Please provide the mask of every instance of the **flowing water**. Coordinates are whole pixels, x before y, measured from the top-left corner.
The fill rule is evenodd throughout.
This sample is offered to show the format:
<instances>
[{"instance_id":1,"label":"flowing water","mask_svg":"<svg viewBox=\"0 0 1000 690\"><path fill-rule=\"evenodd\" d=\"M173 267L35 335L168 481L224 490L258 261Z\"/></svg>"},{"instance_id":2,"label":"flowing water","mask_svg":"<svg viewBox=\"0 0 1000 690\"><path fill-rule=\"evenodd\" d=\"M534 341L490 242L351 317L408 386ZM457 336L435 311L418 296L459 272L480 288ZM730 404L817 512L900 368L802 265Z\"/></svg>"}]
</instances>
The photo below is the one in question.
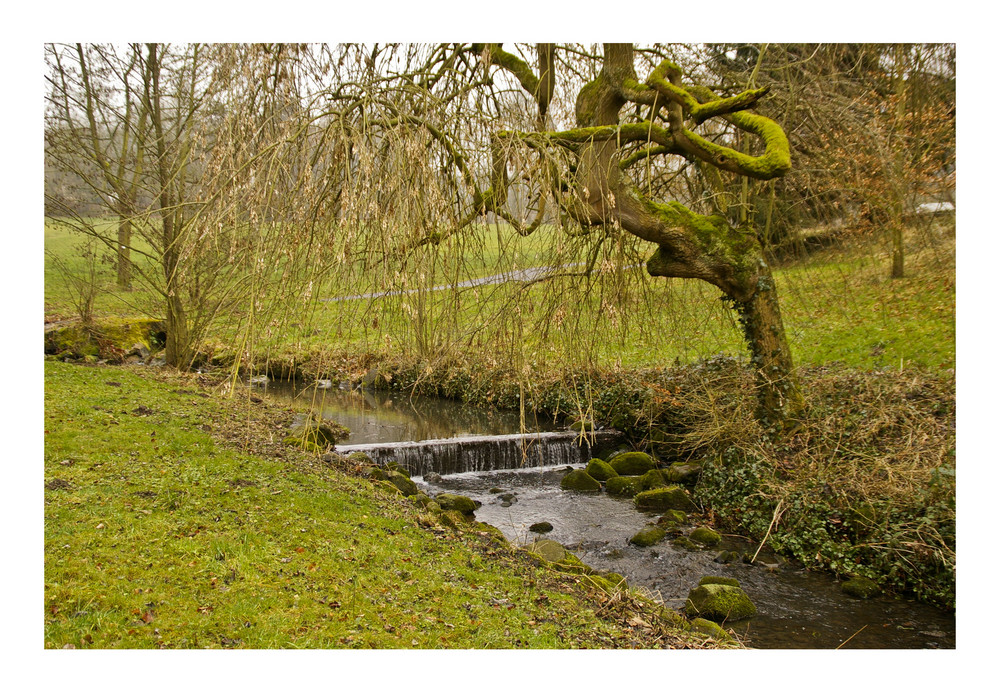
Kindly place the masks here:
<instances>
[{"instance_id":1,"label":"flowing water","mask_svg":"<svg viewBox=\"0 0 1000 690\"><path fill-rule=\"evenodd\" d=\"M522 420L517 413L477 408L450 401L376 392L306 388L268 383L267 393L304 409L321 409L324 416L352 429L346 448L363 443L368 454L383 463L391 458L410 468L415 480L431 495L445 491L463 494L481 502L476 518L500 528L511 542L523 544L536 538L528 529L534 522L549 522L554 529L544 536L566 545L591 567L622 573L632 586L644 588L670 608L681 609L689 590L705 575L736 577L758 609L758 616L725 626L735 630L749 647L776 649L926 649L955 647L955 615L918 603L885 598L863 601L846 596L832 576L805 571L762 549L754 564L716 562L721 550L755 554L758 544L730 536L712 550L692 551L672 546L668 540L648 549L632 546L628 538L658 516L637 510L630 499L563 491L558 485L567 467L583 467L591 454L574 433L560 432L550 419Z\"/></svg>"},{"instance_id":2,"label":"flowing water","mask_svg":"<svg viewBox=\"0 0 1000 690\"><path fill-rule=\"evenodd\" d=\"M668 540L648 549L634 546L627 540L658 515L637 510L630 499L563 491L558 487L564 472L557 469L465 473L445 476L423 487L430 494L445 491L466 495L484 504L476 512L477 519L498 526L511 542L523 544L536 538L528 529L534 522L549 522L554 529L545 536L563 544L593 568L621 573L632 586L644 588L670 608L681 609L688 593L704 575L720 575L736 578L758 609L758 616L725 626L735 630L749 647L776 649L890 649L955 648L954 616L929 606L887 598L861 601L842 593L833 577L784 564L774 554L762 552L754 564L737 563L723 564L715 561L721 550L756 553L758 544L729 536L715 549L694 552L672 546Z\"/></svg>"}]
</instances>

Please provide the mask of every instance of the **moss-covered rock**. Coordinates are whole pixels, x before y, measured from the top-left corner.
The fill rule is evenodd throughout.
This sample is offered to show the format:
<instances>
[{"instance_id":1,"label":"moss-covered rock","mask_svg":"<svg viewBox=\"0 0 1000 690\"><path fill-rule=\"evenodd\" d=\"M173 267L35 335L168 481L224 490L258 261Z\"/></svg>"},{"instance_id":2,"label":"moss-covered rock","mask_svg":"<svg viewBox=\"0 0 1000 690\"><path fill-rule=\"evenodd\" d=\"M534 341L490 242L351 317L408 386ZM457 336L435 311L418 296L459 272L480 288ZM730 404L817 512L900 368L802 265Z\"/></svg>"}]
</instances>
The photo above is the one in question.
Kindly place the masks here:
<instances>
[{"instance_id":1,"label":"moss-covered rock","mask_svg":"<svg viewBox=\"0 0 1000 690\"><path fill-rule=\"evenodd\" d=\"M294 428L284 442L289 445L296 445L308 450L319 450L326 451L349 436L350 430L334 422L323 420L317 417L310 417L301 424Z\"/></svg>"},{"instance_id":2,"label":"moss-covered rock","mask_svg":"<svg viewBox=\"0 0 1000 690\"><path fill-rule=\"evenodd\" d=\"M625 577L619 573L611 571L600 571L596 573L617 587L627 587L627 582Z\"/></svg>"},{"instance_id":3,"label":"moss-covered rock","mask_svg":"<svg viewBox=\"0 0 1000 690\"><path fill-rule=\"evenodd\" d=\"M662 471L668 483L691 484L695 484L703 469L700 465L693 463L673 463Z\"/></svg>"},{"instance_id":4,"label":"moss-covered rock","mask_svg":"<svg viewBox=\"0 0 1000 690\"><path fill-rule=\"evenodd\" d=\"M472 513L463 513L457 510L443 510L436 516L441 524L453 529L459 529L473 522Z\"/></svg>"},{"instance_id":5,"label":"moss-covered rock","mask_svg":"<svg viewBox=\"0 0 1000 690\"><path fill-rule=\"evenodd\" d=\"M736 578L722 576L708 575L703 577L698 581L698 586L710 584L715 584L726 585L735 587L739 587L741 586L739 582Z\"/></svg>"},{"instance_id":6,"label":"moss-covered rock","mask_svg":"<svg viewBox=\"0 0 1000 690\"><path fill-rule=\"evenodd\" d=\"M608 479L605 485L606 490L609 495L624 497L633 497L642 491L641 481L641 477L628 477L616 476Z\"/></svg>"},{"instance_id":7,"label":"moss-covered rock","mask_svg":"<svg viewBox=\"0 0 1000 690\"><path fill-rule=\"evenodd\" d=\"M404 475L409 478L411 475L409 471L398 463L394 461L385 464L385 469L395 471Z\"/></svg>"},{"instance_id":8,"label":"moss-covered rock","mask_svg":"<svg viewBox=\"0 0 1000 690\"><path fill-rule=\"evenodd\" d=\"M583 492L600 492L601 484L583 469L574 469L564 476L560 485L562 489Z\"/></svg>"},{"instance_id":9,"label":"moss-covered rock","mask_svg":"<svg viewBox=\"0 0 1000 690\"><path fill-rule=\"evenodd\" d=\"M690 627L688 620L679 612L666 607L660 607L656 612L657 617L662 621L672 627L683 630L688 630Z\"/></svg>"},{"instance_id":10,"label":"moss-covered rock","mask_svg":"<svg viewBox=\"0 0 1000 690\"><path fill-rule=\"evenodd\" d=\"M707 527L699 527L695 529L688 535L691 540L709 546L714 546L720 543L722 539L721 534Z\"/></svg>"},{"instance_id":11,"label":"moss-covered rock","mask_svg":"<svg viewBox=\"0 0 1000 690\"><path fill-rule=\"evenodd\" d=\"M570 424L570 430L577 431L594 431L594 424L592 420L583 418L584 419L577 419Z\"/></svg>"},{"instance_id":12,"label":"moss-covered rock","mask_svg":"<svg viewBox=\"0 0 1000 690\"><path fill-rule=\"evenodd\" d=\"M594 572L592 568L584 563L574 553L567 552L566 556L562 559L554 564L555 568L561 571L571 573L590 574Z\"/></svg>"},{"instance_id":13,"label":"moss-covered rock","mask_svg":"<svg viewBox=\"0 0 1000 690\"><path fill-rule=\"evenodd\" d=\"M425 493L419 490L416 495L410 496L411 500L425 508L427 508L433 501L433 499Z\"/></svg>"},{"instance_id":14,"label":"moss-covered rock","mask_svg":"<svg viewBox=\"0 0 1000 690\"><path fill-rule=\"evenodd\" d=\"M577 557L556 541L547 539L539 539L526 548L529 553L561 570L567 572L592 573L593 569L586 565Z\"/></svg>"},{"instance_id":15,"label":"moss-covered rock","mask_svg":"<svg viewBox=\"0 0 1000 690\"><path fill-rule=\"evenodd\" d=\"M398 488L404 496L416 496L419 492L417 485L406 475L398 471L393 470L386 473L386 480Z\"/></svg>"},{"instance_id":16,"label":"moss-covered rock","mask_svg":"<svg viewBox=\"0 0 1000 690\"><path fill-rule=\"evenodd\" d=\"M146 357L159 346L162 335L165 331L165 324L157 319L109 317L88 325L78 323L59 328L52 329L45 333L44 345L46 354L57 355L62 358L82 359L89 356L115 363L138 360Z\"/></svg>"},{"instance_id":17,"label":"moss-covered rock","mask_svg":"<svg viewBox=\"0 0 1000 690\"><path fill-rule=\"evenodd\" d=\"M687 515L684 511L675 509L665 510L658 521L659 523L670 522L678 524L683 524L687 522Z\"/></svg>"},{"instance_id":18,"label":"moss-covered rock","mask_svg":"<svg viewBox=\"0 0 1000 690\"><path fill-rule=\"evenodd\" d=\"M701 546L687 537L685 536L681 536L672 540L672 543L675 547L693 551L701 550Z\"/></svg>"},{"instance_id":19,"label":"moss-covered rock","mask_svg":"<svg viewBox=\"0 0 1000 690\"><path fill-rule=\"evenodd\" d=\"M664 510L675 509L689 512L697 509L685 490L681 486L675 485L641 492L635 496L634 501L637 508L651 510Z\"/></svg>"},{"instance_id":20,"label":"moss-covered rock","mask_svg":"<svg viewBox=\"0 0 1000 690\"><path fill-rule=\"evenodd\" d=\"M593 458L586 468L586 472L595 479L600 482L605 482L611 478L619 475L607 462L598 458Z\"/></svg>"},{"instance_id":21,"label":"moss-covered rock","mask_svg":"<svg viewBox=\"0 0 1000 690\"><path fill-rule=\"evenodd\" d=\"M553 525L548 522L544 521L542 522L534 523L529 527L529 531L536 533L542 534L550 532L554 529Z\"/></svg>"},{"instance_id":22,"label":"moss-covered rock","mask_svg":"<svg viewBox=\"0 0 1000 690\"><path fill-rule=\"evenodd\" d=\"M559 543L553 540L547 539L539 539L529 545L526 550L530 553L548 562L554 563L564 559L569 552Z\"/></svg>"},{"instance_id":23,"label":"moss-covered rock","mask_svg":"<svg viewBox=\"0 0 1000 690\"><path fill-rule=\"evenodd\" d=\"M652 457L645 453L634 451L617 454L613 456L609 461L610 466L620 475L625 476L640 476L651 470L656 468L656 464Z\"/></svg>"},{"instance_id":24,"label":"moss-covered rock","mask_svg":"<svg viewBox=\"0 0 1000 690\"><path fill-rule=\"evenodd\" d=\"M860 599L868 599L873 598L879 595L881 591L879 585L874 581L865 577L854 577L843 582L841 586L842 591L850 596Z\"/></svg>"},{"instance_id":25,"label":"moss-covered rock","mask_svg":"<svg viewBox=\"0 0 1000 690\"><path fill-rule=\"evenodd\" d=\"M665 487L668 483L665 479L663 474L660 470L654 469L648 471L640 477L642 489L644 490L648 490Z\"/></svg>"},{"instance_id":26,"label":"moss-covered rock","mask_svg":"<svg viewBox=\"0 0 1000 690\"><path fill-rule=\"evenodd\" d=\"M691 621L688 629L693 632L699 633L721 641L730 641L734 638L721 627L721 626L714 622L706 619L698 617Z\"/></svg>"},{"instance_id":27,"label":"moss-covered rock","mask_svg":"<svg viewBox=\"0 0 1000 690\"><path fill-rule=\"evenodd\" d=\"M487 523L475 521L472 525L473 529L481 535L484 535L497 542L504 544L508 544L506 537L500 529Z\"/></svg>"},{"instance_id":28,"label":"moss-covered rock","mask_svg":"<svg viewBox=\"0 0 1000 690\"><path fill-rule=\"evenodd\" d=\"M715 621L736 621L755 616L758 610L741 588L720 584L707 584L698 586L690 592L685 604L684 611L690 617L699 617Z\"/></svg>"},{"instance_id":29,"label":"moss-covered rock","mask_svg":"<svg viewBox=\"0 0 1000 690\"><path fill-rule=\"evenodd\" d=\"M630 543L640 547L648 547L660 542L666 537L667 532L662 527L656 526L646 526L630 538Z\"/></svg>"},{"instance_id":30,"label":"moss-covered rock","mask_svg":"<svg viewBox=\"0 0 1000 690\"><path fill-rule=\"evenodd\" d=\"M443 511L456 511L464 515L472 515L478 507L477 503L472 499L465 496L447 493L441 493L436 496L435 500Z\"/></svg>"}]
</instances>

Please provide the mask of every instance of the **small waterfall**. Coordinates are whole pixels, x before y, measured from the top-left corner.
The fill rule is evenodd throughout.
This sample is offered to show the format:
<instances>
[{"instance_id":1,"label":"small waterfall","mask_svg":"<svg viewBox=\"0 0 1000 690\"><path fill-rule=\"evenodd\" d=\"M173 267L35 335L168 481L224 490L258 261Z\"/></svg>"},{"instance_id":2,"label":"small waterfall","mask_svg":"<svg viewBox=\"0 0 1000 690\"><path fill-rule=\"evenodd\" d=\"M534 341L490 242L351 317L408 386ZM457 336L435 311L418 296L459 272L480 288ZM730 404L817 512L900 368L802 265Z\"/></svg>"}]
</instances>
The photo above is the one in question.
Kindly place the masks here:
<instances>
[{"instance_id":1,"label":"small waterfall","mask_svg":"<svg viewBox=\"0 0 1000 690\"><path fill-rule=\"evenodd\" d=\"M414 475L424 475L431 471L443 475L459 473L585 463L591 459L592 451L621 442L622 433L613 430L589 433L583 438L579 432L571 431L449 438L420 441L336 446L336 452L345 455L362 451L378 465L394 461Z\"/></svg>"}]
</instances>

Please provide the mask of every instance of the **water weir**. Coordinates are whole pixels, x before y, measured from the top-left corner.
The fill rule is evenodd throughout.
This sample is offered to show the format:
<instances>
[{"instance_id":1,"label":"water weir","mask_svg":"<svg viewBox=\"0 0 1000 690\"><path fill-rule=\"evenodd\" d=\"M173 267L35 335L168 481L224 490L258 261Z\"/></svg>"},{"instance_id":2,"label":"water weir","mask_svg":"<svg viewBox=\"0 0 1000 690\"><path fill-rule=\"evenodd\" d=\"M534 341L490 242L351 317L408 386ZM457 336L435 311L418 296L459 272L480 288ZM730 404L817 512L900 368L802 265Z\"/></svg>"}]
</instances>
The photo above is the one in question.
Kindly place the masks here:
<instances>
[{"instance_id":1,"label":"water weir","mask_svg":"<svg viewBox=\"0 0 1000 690\"><path fill-rule=\"evenodd\" d=\"M618 444L624 438L620 432L609 430L583 434L575 431L564 431L449 438L407 442L343 445L336 446L337 453L348 455L355 452L362 452L379 465L394 461L416 476L434 472L442 475L461 473L586 463L597 449Z\"/></svg>"}]
</instances>

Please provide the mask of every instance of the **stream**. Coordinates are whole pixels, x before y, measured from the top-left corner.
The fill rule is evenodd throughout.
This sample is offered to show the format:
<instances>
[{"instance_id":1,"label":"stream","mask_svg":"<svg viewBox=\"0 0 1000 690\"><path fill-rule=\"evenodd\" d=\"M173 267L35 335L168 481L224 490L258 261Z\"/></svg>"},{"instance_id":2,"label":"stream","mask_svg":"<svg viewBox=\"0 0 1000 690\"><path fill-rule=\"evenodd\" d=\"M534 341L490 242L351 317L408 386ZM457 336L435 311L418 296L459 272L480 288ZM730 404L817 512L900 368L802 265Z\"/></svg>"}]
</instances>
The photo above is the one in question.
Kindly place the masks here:
<instances>
[{"instance_id":1,"label":"stream","mask_svg":"<svg viewBox=\"0 0 1000 690\"><path fill-rule=\"evenodd\" d=\"M561 454L549 466L466 472L412 477L431 496L444 491L466 495L483 503L475 513L478 520L497 526L512 543L523 545L537 537L528 529L532 523L548 521L554 529L543 537L563 543L594 569L618 572L670 608L681 609L689 592L705 574L735 577L759 610L754 618L726 625L749 647L768 649L955 649L955 615L920 603L884 597L860 601L841 592L838 582L831 575L809 572L763 549L753 564L715 562L720 550L755 554L758 544L730 535L717 548L696 552L672 546L668 540L644 549L628 543L629 538L658 515L637 510L630 499L563 491L559 483L568 467L583 467L587 458L569 464ZM259 390L305 411L311 408L352 430L346 444L366 444L499 435L560 429L550 420L534 419L522 421L517 413L479 408L448 400L416 397L381 391L326 390L271 382ZM481 459L472 466L482 468Z\"/></svg>"}]
</instances>

